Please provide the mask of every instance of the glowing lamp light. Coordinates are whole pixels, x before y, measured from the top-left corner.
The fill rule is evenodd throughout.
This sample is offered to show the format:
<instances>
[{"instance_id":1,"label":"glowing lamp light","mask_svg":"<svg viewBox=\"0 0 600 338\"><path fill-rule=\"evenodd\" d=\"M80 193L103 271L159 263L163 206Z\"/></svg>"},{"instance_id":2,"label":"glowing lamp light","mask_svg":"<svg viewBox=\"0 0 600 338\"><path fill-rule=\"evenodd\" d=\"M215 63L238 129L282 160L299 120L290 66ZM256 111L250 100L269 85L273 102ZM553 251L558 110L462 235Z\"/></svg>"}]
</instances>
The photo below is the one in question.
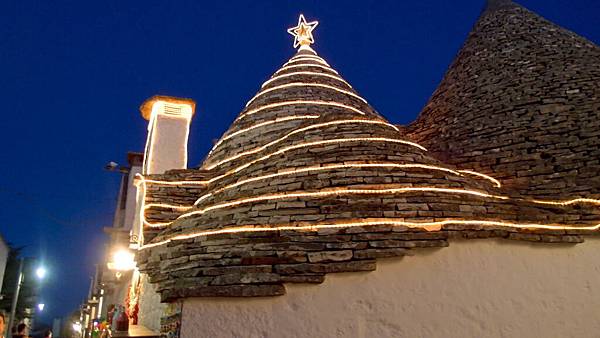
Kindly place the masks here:
<instances>
[{"instance_id":1,"label":"glowing lamp light","mask_svg":"<svg viewBox=\"0 0 600 338\"><path fill-rule=\"evenodd\" d=\"M43 311L45 307L45 304L43 303L39 303L38 305L37 303L37 307L39 311Z\"/></svg>"},{"instance_id":2,"label":"glowing lamp light","mask_svg":"<svg viewBox=\"0 0 600 338\"><path fill-rule=\"evenodd\" d=\"M77 332L81 332L82 326L80 322L76 322L72 324L72 326L73 330Z\"/></svg>"},{"instance_id":3,"label":"glowing lamp light","mask_svg":"<svg viewBox=\"0 0 600 338\"><path fill-rule=\"evenodd\" d=\"M113 270L122 271L126 271L133 270L136 266L134 253L133 253L126 249L120 249L113 253L112 257L112 261L107 263L109 269Z\"/></svg>"},{"instance_id":4,"label":"glowing lamp light","mask_svg":"<svg viewBox=\"0 0 600 338\"><path fill-rule=\"evenodd\" d=\"M36 276L40 279L42 279L46 276L47 270L43 267L38 267L35 272Z\"/></svg>"}]
</instances>

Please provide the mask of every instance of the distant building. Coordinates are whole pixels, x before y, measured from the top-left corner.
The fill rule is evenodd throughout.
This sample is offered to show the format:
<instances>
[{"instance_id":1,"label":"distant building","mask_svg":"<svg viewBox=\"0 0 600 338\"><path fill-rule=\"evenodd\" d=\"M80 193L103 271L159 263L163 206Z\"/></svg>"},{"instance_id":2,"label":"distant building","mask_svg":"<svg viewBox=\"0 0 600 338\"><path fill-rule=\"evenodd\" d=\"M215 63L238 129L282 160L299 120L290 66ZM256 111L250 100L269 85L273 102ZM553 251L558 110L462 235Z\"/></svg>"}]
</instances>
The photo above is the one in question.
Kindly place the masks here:
<instances>
[{"instance_id":1,"label":"distant building","mask_svg":"<svg viewBox=\"0 0 600 338\"><path fill-rule=\"evenodd\" d=\"M5 271L9 256L10 249L8 245L0 233L0 290L2 290L3 283ZM1 294L0 297L1 299Z\"/></svg>"},{"instance_id":2,"label":"distant building","mask_svg":"<svg viewBox=\"0 0 600 338\"><path fill-rule=\"evenodd\" d=\"M137 264L126 305L139 316L139 322L171 336L191 337L268 336L352 337L425 336L541 336L594 336L600 328L600 289L593 287L600 278L600 264L597 258L600 221L600 152L600 47L508 0L491 0L485 8L452 66L417 120L407 127L391 125L309 46L314 42L311 32L317 26L302 19L292 32L298 52L265 82L198 168L187 168L188 129L196 107L192 100L161 96L152 97L141 106L142 115L149 121L147 142L138 186L133 225Z\"/></svg>"},{"instance_id":3,"label":"distant building","mask_svg":"<svg viewBox=\"0 0 600 338\"><path fill-rule=\"evenodd\" d=\"M141 227L134 227L137 216L137 188L134 183L136 176L142 172L143 160L143 153L128 152L127 157L127 166L116 167L111 169L121 174L121 181L112 226L104 228L104 232L110 237L105 248L105 259L97 265L96 273L90 280L90 287L86 303L82 305L80 320L81 326L85 337L90 336L94 324L108 319L108 317L115 305L124 305L128 303L129 299L139 294L140 274L132 265L131 269L123 270L115 266L115 254L130 251L132 243L137 243L139 234L135 231ZM158 303L154 305L159 313L164 306ZM155 329L158 330L159 317L157 316Z\"/></svg>"},{"instance_id":4,"label":"distant building","mask_svg":"<svg viewBox=\"0 0 600 338\"><path fill-rule=\"evenodd\" d=\"M37 259L29 257L19 257L20 251L12 248L9 251L8 259L3 280L3 284L2 293L3 297L0 301L0 308L10 314L11 305L15 292L18 276L19 266L22 259L23 265L22 274L23 278L18 297L18 300L15 314L14 325L20 323L24 323L32 328L37 308L40 284L35 272L38 266Z\"/></svg>"},{"instance_id":5,"label":"distant building","mask_svg":"<svg viewBox=\"0 0 600 338\"><path fill-rule=\"evenodd\" d=\"M127 297L130 287L132 272L116 272L109 269L107 264L112 261L112 255L119 250L129 250L130 243L135 242L137 235L133 233L136 208L137 187L133 184L137 174L141 173L143 161L143 154L139 153L130 152L127 154L128 166L122 169L122 176L119 193L117 200L117 207L115 211L113 225L109 227L104 228L105 233L109 235L109 240L106 246L106 256L104 264L100 265L101 271L101 283L105 293L101 315L105 319L109 306L123 304Z\"/></svg>"}]
</instances>

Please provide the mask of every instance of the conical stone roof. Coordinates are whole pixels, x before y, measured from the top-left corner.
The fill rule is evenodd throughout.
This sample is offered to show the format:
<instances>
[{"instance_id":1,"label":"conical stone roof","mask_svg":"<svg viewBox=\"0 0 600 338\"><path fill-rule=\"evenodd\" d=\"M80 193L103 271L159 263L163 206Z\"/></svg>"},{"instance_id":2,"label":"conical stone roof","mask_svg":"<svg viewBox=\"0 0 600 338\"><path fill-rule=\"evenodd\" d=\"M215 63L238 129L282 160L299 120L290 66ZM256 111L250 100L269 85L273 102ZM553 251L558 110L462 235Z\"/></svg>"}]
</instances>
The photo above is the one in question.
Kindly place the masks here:
<instances>
[{"instance_id":1,"label":"conical stone roof","mask_svg":"<svg viewBox=\"0 0 600 338\"><path fill-rule=\"evenodd\" d=\"M380 116L343 78L312 50L303 49L296 54L267 80L208 155L200 169L210 177L202 194L198 195L193 207L179 215L168 231L162 233L160 238L166 238L175 233L208 229L253 225L294 226L308 221L323 222L357 222L369 218L411 219L432 220L431 216L443 214L441 207L438 213L429 212L423 201L436 199L438 195L480 199L482 194L492 194L495 182L478 176L461 173L429 156L427 149L411 141L403 132ZM396 208L397 202L405 203L404 207ZM391 198L387 204L382 204L385 197ZM230 207L231 202L240 207Z\"/></svg>"},{"instance_id":2,"label":"conical stone roof","mask_svg":"<svg viewBox=\"0 0 600 338\"><path fill-rule=\"evenodd\" d=\"M600 48L588 40L552 23L509 0L490 1L436 90L416 121L408 127L410 136L428 148L434 156L463 169L473 169L495 177L506 186L523 194L542 198L576 196L600 196L600 75Z\"/></svg>"},{"instance_id":3,"label":"conical stone roof","mask_svg":"<svg viewBox=\"0 0 600 338\"><path fill-rule=\"evenodd\" d=\"M145 244L138 255L139 266L158 286L164 300L193 296L249 296L282 294L284 282L322 282L326 272L369 271L375 268L374 258L405 255L410 248L447 246L450 235L470 238L495 237L541 241L581 242L580 234L597 230L600 216L594 200L547 201L525 199L505 189L491 177L470 171L461 171L436 159L426 147L412 141L406 133L384 120L329 64L310 48L304 47L268 79L216 144L199 169L178 170L142 179L144 195Z\"/></svg>"}]
</instances>

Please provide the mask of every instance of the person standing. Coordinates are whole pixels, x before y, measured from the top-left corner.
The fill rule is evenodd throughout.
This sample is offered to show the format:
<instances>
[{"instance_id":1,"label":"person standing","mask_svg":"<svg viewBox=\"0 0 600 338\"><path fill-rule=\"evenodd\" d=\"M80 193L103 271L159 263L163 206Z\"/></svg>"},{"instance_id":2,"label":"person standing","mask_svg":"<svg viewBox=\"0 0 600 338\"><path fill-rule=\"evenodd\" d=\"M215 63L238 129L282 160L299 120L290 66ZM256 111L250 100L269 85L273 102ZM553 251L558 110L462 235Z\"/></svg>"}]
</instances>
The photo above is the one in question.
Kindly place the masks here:
<instances>
[{"instance_id":1,"label":"person standing","mask_svg":"<svg viewBox=\"0 0 600 338\"><path fill-rule=\"evenodd\" d=\"M0 338L4 338L5 330L5 324L7 320L7 317L4 311L0 310Z\"/></svg>"},{"instance_id":2,"label":"person standing","mask_svg":"<svg viewBox=\"0 0 600 338\"><path fill-rule=\"evenodd\" d=\"M29 334L28 333L28 328L26 324L22 323L17 325L17 333L13 335L13 338L30 338Z\"/></svg>"}]
</instances>

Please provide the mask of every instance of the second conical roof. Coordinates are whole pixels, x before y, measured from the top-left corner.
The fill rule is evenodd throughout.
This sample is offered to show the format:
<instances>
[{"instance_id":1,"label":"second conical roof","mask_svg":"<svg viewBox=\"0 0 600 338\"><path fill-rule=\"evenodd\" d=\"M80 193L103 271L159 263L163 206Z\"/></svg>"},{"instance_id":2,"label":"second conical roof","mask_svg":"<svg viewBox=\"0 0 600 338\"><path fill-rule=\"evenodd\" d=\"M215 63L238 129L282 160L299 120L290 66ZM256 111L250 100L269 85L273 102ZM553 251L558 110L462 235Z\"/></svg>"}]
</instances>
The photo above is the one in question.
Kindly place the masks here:
<instances>
[{"instance_id":1,"label":"second conical roof","mask_svg":"<svg viewBox=\"0 0 600 338\"><path fill-rule=\"evenodd\" d=\"M412 138L426 146L436 157L461 168L475 170L494 176L516 191L541 198L569 197L594 194L600 197L600 165L597 160L600 156L600 138L598 134L600 115L600 47L574 33L556 25L510 0L497 0L489 2L443 79L416 121L407 128Z\"/></svg>"}]
</instances>

